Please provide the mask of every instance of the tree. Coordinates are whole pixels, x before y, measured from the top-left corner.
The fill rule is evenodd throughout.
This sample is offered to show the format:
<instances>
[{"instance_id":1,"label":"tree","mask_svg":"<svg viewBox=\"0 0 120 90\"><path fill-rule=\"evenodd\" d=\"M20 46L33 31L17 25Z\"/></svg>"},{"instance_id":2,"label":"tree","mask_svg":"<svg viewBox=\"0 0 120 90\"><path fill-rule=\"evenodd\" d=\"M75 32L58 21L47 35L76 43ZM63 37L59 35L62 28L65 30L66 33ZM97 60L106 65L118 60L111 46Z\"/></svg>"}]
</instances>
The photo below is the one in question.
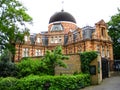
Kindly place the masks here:
<instances>
[{"instance_id":1,"label":"tree","mask_svg":"<svg viewBox=\"0 0 120 90\"><path fill-rule=\"evenodd\" d=\"M68 59L69 59L69 57L62 54L62 47L60 46L58 46L52 51L47 50L45 55L43 59L42 59L44 63L45 63L52 75L56 74L55 73L55 67L57 66L66 67L66 65L63 61L63 60Z\"/></svg>"},{"instance_id":2,"label":"tree","mask_svg":"<svg viewBox=\"0 0 120 90\"><path fill-rule=\"evenodd\" d=\"M16 0L0 0L0 46L1 44L3 48L7 48L8 50L12 52L12 53L14 57L15 51L15 43L19 41L22 42L23 42L24 38L24 35L27 33L29 33L29 30L26 25L27 23L31 23L32 21L32 19L26 12L27 9L18 1Z\"/></svg>"},{"instance_id":3,"label":"tree","mask_svg":"<svg viewBox=\"0 0 120 90\"><path fill-rule=\"evenodd\" d=\"M116 59L120 59L120 9L118 9L118 13L112 16L111 19L108 23L108 28L109 32L108 32L111 37L111 38L113 42L113 48L114 58Z\"/></svg>"},{"instance_id":4,"label":"tree","mask_svg":"<svg viewBox=\"0 0 120 90\"><path fill-rule=\"evenodd\" d=\"M12 76L16 76L18 72L17 73L17 68L14 62L13 64L11 61L11 56L12 56L11 52L8 51L10 50L5 50L3 54L1 55L0 62L0 77L5 77Z\"/></svg>"}]
</instances>

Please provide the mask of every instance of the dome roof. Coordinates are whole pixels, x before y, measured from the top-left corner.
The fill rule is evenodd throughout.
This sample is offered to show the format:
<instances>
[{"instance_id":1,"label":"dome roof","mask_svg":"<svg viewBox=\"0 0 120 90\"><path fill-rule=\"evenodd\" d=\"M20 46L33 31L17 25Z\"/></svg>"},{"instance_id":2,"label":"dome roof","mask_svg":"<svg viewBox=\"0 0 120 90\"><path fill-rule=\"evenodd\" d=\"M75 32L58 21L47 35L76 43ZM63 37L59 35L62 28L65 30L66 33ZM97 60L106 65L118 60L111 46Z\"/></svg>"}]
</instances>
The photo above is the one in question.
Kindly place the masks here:
<instances>
[{"instance_id":1,"label":"dome roof","mask_svg":"<svg viewBox=\"0 0 120 90\"><path fill-rule=\"evenodd\" d=\"M53 22L60 21L67 21L71 22L76 23L76 22L75 18L70 14L71 13L65 12L62 10L61 12L57 12L53 15L51 17L49 21L49 24Z\"/></svg>"}]
</instances>

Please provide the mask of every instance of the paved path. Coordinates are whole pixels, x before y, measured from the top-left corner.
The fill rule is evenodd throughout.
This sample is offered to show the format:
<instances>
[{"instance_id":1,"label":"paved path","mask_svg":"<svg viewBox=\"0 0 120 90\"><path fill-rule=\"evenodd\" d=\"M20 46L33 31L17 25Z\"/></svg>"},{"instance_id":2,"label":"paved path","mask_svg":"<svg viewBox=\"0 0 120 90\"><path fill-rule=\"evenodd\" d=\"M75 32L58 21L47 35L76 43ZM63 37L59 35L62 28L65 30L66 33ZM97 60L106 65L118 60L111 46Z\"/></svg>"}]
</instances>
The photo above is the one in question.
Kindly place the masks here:
<instances>
[{"instance_id":1,"label":"paved path","mask_svg":"<svg viewBox=\"0 0 120 90\"><path fill-rule=\"evenodd\" d=\"M80 90L120 90L120 76L114 76L116 77L112 77L104 79L102 83L99 85L86 87L86 88Z\"/></svg>"}]
</instances>

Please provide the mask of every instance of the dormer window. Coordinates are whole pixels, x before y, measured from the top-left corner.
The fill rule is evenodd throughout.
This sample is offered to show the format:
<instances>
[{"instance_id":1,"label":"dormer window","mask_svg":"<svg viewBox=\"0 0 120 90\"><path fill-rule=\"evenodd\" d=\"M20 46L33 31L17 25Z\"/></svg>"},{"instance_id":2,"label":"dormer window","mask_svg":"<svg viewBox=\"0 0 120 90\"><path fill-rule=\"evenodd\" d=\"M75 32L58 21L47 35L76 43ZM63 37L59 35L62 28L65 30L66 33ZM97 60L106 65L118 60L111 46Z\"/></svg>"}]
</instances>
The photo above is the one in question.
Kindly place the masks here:
<instances>
[{"instance_id":1,"label":"dormer window","mask_svg":"<svg viewBox=\"0 0 120 90\"><path fill-rule=\"evenodd\" d=\"M51 31L59 31L63 30L63 28L61 24L55 24L51 27Z\"/></svg>"}]
</instances>

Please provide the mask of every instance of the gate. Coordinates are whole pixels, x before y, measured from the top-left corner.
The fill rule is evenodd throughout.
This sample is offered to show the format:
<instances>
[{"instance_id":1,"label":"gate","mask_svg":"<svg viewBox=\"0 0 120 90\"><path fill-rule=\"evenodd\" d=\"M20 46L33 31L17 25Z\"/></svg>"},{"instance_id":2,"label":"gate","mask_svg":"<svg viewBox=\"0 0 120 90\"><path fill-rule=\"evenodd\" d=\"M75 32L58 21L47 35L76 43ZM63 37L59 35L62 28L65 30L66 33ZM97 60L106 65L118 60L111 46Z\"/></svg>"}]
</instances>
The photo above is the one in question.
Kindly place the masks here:
<instances>
[{"instance_id":1,"label":"gate","mask_svg":"<svg viewBox=\"0 0 120 90\"><path fill-rule=\"evenodd\" d=\"M120 60L114 60L114 71L120 71Z\"/></svg>"},{"instance_id":2,"label":"gate","mask_svg":"<svg viewBox=\"0 0 120 90\"><path fill-rule=\"evenodd\" d=\"M102 60L102 79L109 77L108 76L109 71L108 60L104 58L100 59Z\"/></svg>"}]
</instances>

